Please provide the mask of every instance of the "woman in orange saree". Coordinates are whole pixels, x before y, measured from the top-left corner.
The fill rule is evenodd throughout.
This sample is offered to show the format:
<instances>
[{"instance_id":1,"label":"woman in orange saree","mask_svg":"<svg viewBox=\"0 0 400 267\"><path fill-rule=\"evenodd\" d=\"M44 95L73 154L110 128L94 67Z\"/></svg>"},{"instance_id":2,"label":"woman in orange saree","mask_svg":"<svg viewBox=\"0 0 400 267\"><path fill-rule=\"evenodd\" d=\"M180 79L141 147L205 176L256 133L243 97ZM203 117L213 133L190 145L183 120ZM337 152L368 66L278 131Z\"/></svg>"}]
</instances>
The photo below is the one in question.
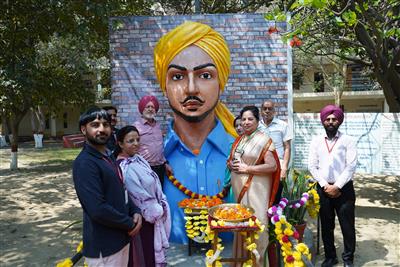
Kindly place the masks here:
<instances>
[{"instance_id":1,"label":"woman in orange saree","mask_svg":"<svg viewBox=\"0 0 400 267\"><path fill-rule=\"evenodd\" d=\"M266 134L257 129L259 121L259 111L257 107L253 106L246 106L240 111L241 123L244 131L243 135L237 138L233 144L228 162L228 167L231 171L231 182L234 195L236 202L251 207L255 210L255 215L266 227L264 232L260 234L260 238L256 240L257 250L260 255L260 259L257 263L253 263L253 266L262 266L264 261L264 253L268 245L268 222L267 211L273 202L278 188L280 168L279 161L271 138ZM242 236L239 234L234 238L233 252L235 257L243 257L247 254Z\"/></svg>"}]
</instances>

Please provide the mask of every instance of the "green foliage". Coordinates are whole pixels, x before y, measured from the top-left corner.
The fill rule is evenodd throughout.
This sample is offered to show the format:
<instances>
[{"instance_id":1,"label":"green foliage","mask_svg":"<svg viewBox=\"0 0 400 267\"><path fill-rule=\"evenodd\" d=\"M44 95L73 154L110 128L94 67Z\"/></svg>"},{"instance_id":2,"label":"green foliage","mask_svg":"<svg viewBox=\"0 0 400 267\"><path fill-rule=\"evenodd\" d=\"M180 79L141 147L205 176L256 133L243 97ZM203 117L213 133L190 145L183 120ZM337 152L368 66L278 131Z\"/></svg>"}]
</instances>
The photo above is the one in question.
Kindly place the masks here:
<instances>
[{"instance_id":1,"label":"green foliage","mask_svg":"<svg viewBox=\"0 0 400 267\"><path fill-rule=\"evenodd\" d=\"M277 16L283 13L290 15L290 31L285 32L281 30L282 37L285 42L295 35L302 40L303 45L297 48L314 56L339 57L347 62L353 62L359 64L373 73L372 78L378 82L383 90L391 112L400 112L400 106L400 72L398 68L398 62L400 62L400 2L393 0L342 1L328 0L306 0L286 1L274 0L270 3L269 10L265 16L266 19L278 21Z\"/></svg>"},{"instance_id":2,"label":"green foliage","mask_svg":"<svg viewBox=\"0 0 400 267\"><path fill-rule=\"evenodd\" d=\"M0 24L0 48L2 52L0 56L0 112L10 119L16 132L20 122L29 109L42 105L54 113L61 109L66 105L70 104L82 107L94 102L95 98L94 92L84 86L82 77L101 67L98 63L100 58L107 59L109 50L108 37L108 20L110 16L150 14L150 1L139 0L125 1L110 0L102 1L60 1L14 0L12 1L1 1L0 6L1 13Z\"/></svg>"},{"instance_id":3,"label":"green foliage","mask_svg":"<svg viewBox=\"0 0 400 267\"><path fill-rule=\"evenodd\" d=\"M310 177L307 171L291 169L289 173L288 178L283 181L283 190L282 197L287 198L289 202L301 199L303 193L307 192L309 188L309 183L308 181ZM304 205L299 208L285 208L284 212L286 217L287 221L293 225L303 224L306 211L306 206Z\"/></svg>"}]
</instances>

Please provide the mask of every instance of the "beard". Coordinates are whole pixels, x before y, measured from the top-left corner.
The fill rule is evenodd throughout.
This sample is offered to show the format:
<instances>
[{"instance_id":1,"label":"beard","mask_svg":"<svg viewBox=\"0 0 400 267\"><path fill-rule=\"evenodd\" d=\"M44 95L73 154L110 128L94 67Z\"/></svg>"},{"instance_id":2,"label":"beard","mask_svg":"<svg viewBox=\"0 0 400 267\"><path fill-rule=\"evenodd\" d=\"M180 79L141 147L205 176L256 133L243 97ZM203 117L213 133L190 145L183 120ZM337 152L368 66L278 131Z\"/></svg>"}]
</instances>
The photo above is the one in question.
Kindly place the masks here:
<instances>
[{"instance_id":1,"label":"beard","mask_svg":"<svg viewBox=\"0 0 400 267\"><path fill-rule=\"evenodd\" d=\"M336 135L337 131L338 131L339 125L337 126L330 125L326 126L324 125L325 130L328 137L332 137Z\"/></svg>"},{"instance_id":2,"label":"beard","mask_svg":"<svg viewBox=\"0 0 400 267\"><path fill-rule=\"evenodd\" d=\"M169 100L169 104L174 113L178 115L178 116L182 118L186 121L191 123L195 123L200 122L206 118L212 111L214 111L218 103L218 98L217 100L211 108L203 113L203 114L197 116L193 116L184 114L172 106L170 101Z\"/></svg>"},{"instance_id":3,"label":"beard","mask_svg":"<svg viewBox=\"0 0 400 267\"><path fill-rule=\"evenodd\" d=\"M144 111L142 115L144 119L149 120L154 120L156 115L157 114L151 113L146 113Z\"/></svg>"},{"instance_id":4,"label":"beard","mask_svg":"<svg viewBox=\"0 0 400 267\"><path fill-rule=\"evenodd\" d=\"M88 136L90 135L86 136L88 142L93 145L105 145L107 142L110 136L103 135L95 136Z\"/></svg>"}]
</instances>

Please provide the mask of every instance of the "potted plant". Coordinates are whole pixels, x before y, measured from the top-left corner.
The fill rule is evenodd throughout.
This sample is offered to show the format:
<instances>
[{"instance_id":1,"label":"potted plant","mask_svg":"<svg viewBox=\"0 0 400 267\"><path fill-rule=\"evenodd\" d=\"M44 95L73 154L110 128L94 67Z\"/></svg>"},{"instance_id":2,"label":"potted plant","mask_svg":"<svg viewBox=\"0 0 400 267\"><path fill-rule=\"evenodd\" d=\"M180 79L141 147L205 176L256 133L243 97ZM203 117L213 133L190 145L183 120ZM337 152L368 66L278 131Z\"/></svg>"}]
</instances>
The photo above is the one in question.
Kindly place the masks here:
<instances>
[{"instance_id":1,"label":"potted plant","mask_svg":"<svg viewBox=\"0 0 400 267\"><path fill-rule=\"evenodd\" d=\"M286 198L289 202L288 206L284 209L284 213L288 222L294 226L299 233L301 242L303 236L306 225L306 221L304 220L307 209L305 204L301 201L303 194L308 192L309 188L310 176L307 171L303 170L299 170L291 169L287 178L283 182L283 188L282 197Z\"/></svg>"}]
</instances>

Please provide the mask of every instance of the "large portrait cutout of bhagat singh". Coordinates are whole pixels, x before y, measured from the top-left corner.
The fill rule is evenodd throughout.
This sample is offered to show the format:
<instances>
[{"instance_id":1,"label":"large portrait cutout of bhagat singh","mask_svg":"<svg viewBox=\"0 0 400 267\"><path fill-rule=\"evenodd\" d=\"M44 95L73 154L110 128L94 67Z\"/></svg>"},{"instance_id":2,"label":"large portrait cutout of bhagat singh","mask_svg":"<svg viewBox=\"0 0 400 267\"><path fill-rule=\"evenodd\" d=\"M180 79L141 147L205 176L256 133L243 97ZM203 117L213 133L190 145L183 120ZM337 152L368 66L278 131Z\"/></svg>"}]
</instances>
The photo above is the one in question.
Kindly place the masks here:
<instances>
[{"instance_id":1,"label":"large portrait cutout of bhagat singh","mask_svg":"<svg viewBox=\"0 0 400 267\"><path fill-rule=\"evenodd\" d=\"M217 194L223 190L226 164L232 142L236 134L233 124L234 117L224 104L220 102L219 97L225 86L230 70L230 54L227 44L222 35L207 25L195 22L187 21L169 32L160 39L154 50L154 58L156 75L161 88L167 98L174 115L169 127L165 142L165 156L173 170L175 178L184 186L191 191L199 194L212 196ZM184 243L188 241L184 227L185 223L183 210L177 206L180 201L188 197L172 183L169 179L165 179L164 190L171 208L172 229L170 242Z\"/></svg>"}]
</instances>

